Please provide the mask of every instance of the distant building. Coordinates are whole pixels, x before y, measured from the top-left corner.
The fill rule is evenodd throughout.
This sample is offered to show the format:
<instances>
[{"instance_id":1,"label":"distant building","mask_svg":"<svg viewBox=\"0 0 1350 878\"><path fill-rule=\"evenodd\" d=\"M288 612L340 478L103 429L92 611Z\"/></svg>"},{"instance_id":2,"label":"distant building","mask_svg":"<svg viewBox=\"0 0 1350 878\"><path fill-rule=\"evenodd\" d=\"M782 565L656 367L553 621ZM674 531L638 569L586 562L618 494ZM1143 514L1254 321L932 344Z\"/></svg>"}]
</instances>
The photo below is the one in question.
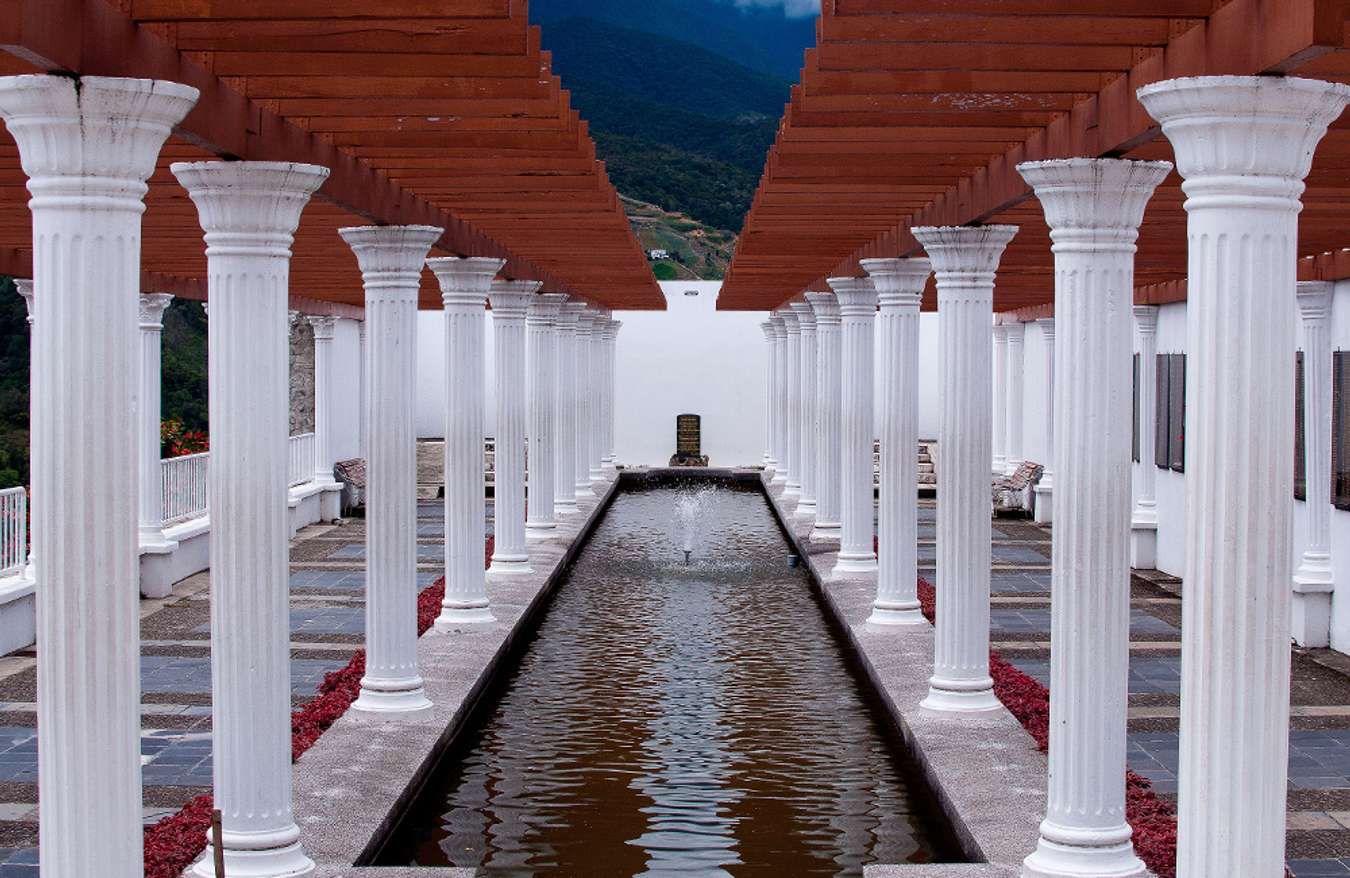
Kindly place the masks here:
<instances>
[{"instance_id":1,"label":"distant building","mask_svg":"<svg viewBox=\"0 0 1350 878\"><path fill-rule=\"evenodd\" d=\"M647 252L650 260L660 260L669 259L670 255L668 251L664 249L653 249Z\"/></svg>"}]
</instances>

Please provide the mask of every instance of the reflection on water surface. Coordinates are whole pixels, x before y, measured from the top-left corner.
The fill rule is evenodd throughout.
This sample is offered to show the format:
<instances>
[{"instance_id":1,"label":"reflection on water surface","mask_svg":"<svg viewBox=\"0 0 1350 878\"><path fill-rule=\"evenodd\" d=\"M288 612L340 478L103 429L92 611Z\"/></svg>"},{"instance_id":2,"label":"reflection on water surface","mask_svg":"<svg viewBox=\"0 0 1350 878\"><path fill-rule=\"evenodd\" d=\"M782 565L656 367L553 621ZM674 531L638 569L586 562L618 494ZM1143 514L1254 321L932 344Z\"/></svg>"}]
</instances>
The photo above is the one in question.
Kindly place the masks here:
<instances>
[{"instance_id":1,"label":"reflection on water surface","mask_svg":"<svg viewBox=\"0 0 1350 878\"><path fill-rule=\"evenodd\" d=\"M959 860L959 852L895 735L867 700L801 569L789 565L789 549L759 492L694 486L621 493L567 575L529 646L449 753L380 856L379 863L479 867L492 875L860 875L865 864Z\"/></svg>"}]
</instances>

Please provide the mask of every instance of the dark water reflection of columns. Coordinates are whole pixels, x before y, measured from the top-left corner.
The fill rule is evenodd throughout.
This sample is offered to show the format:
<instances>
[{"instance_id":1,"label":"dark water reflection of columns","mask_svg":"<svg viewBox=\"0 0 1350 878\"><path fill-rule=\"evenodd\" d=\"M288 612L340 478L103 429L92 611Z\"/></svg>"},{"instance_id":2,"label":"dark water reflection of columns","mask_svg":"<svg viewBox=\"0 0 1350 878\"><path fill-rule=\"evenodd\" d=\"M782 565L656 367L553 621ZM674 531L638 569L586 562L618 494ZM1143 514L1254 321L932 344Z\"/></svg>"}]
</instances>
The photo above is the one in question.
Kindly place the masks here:
<instances>
[{"instance_id":1,"label":"dark water reflection of columns","mask_svg":"<svg viewBox=\"0 0 1350 878\"><path fill-rule=\"evenodd\" d=\"M677 502L691 503L689 491L662 489L620 495L575 564L527 650L459 748L451 752L378 862L478 867L491 875L860 875L865 863L949 861L956 853L908 762L898 755L898 741L866 701L800 570L787 566L787 546L759 494L725 489L699 494L695 515L675 515ZM697 522L696 553L688 566L683 561L687 521Z\"/></svg>"}]
</instances>

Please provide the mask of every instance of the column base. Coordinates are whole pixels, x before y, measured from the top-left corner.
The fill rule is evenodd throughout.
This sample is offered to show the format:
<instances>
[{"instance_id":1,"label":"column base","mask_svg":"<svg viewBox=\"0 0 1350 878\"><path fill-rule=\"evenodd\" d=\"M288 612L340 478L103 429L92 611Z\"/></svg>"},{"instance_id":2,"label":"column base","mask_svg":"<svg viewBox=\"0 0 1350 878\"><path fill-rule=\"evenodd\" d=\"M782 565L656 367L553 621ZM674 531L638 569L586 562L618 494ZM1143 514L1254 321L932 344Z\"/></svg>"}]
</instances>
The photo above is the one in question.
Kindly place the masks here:
<instances>
[{"instance_id":1,"label":"column base","mask_svg":"<svg viewBox=\"0 0 1350 878\"><path fill-rule=\"evenodd\" d=\"M1102 844L1069 844L1048 840L1042 835L1035 850L1023 862L1020 878L1142 878L1150 873L1135 854L1130 837L1130 827L1124 826L1117 830L1101 830L1090 832L1063 828L1062 832L1104 839ZM1125 842L1113 841L1124 833Z\"/></svg>"},{"instance_id":2,"label":"column base","mask_svg":"<svg viewBox=\"0 0 1350 878\"><path fill-rule=\"evenodd\" d=\"M552 538L557 535L557 523L553 522L531 523L527 522L526 527L526 537L527 541L540 541Z\"/></svg>"},{"instance_id":3,"label":"column base","mask_svg":"<svg viewBox=\"0 0 1350 878\"><path fill-rule=\"evenodd\" d=\"M828 542L832 542L836 543L841 541L841 525L837 522L823 522L817 521L810 533L808 539L812 541Z\"/></svg>"},{"instance_id":4,"label":"column base","mask_svg":"<svg viewBox=\"0 0 1350 878\"><path fill-rule=\"evenodd\" d=\"M1137 569L1156 569L1157 524L1153 523L1135 522L1132 526L1130 539L1131 567Z\"/></svg>"},{"instance_id":5,"label":"column base","mask_svg":"<svg viewBox=\"0 0 1350 878\"><path fill-rule=\"evenodd\" d=\"M433 630L437 633L447 633L467 625L490 624L496 621L488 605L485 603L479 606L451 607L443 606L440 614L435 621Z\"/></svg>"},{"instance_id":6,"label":"column base","mask_svg":"<svg viewBox=\"0 0 1350 878\"><path fill-rule=\"evenodd\" d=\"M1034 507L1034 521L1041 524L1050 524L1053 520L1053 486L1045 484L1044 478L1041 483L1037 484L1033 490L1035 496Z\"/></svg>"},{"instance_id":7,"label":"column base","mask_svg":"<svg viewBox=\"0 0 1350 878\"><path fill-rule=\"evenodd\" d=\"M1332 595L1330 591L1300 591L1296 580L1291 611L1291 633L1293 640L1302 648L1325 648L1330 646L1329 638L1331 617L1331 603Z\"/></svg>"},{"instance_id":8,"label":"column base","mask_svg":"<svg viewBox=\"0 0 1350 878\"><path fill-rule=\"evenodd\" d=\"M987 677L981 680L945 680L934 676L930 681L930 690L928 696L921 701L920 706L924 710L940 714L967 714L997 711L1002 708L1002 704L994 694L992 679Z\"/></svg>"},{"instance_id":9,"label":"column base","mask_svg":"<svg viewBox=\"0 0 1350 878\"><path fill-rule=\"evenodd\" d=\"M488 575L505 576L515 576L532 574L533 570L530 564L528 555L517 555L507 556L494 553L487 571Z\"/></svg>"},{"instance_id":10,"label":"column base","mask_svg":"<svg viewBox=\"0 0 1350 878\"><path fill-rule=\"evenodd\" d=\"M873 603L872 612L865 622L870 625L892 627L908 627L927 626L928 622L922 611L918 601L908 602L885 602L878 600Z\"/></svg>"},{"instance_id":11,"label":"column base","mask_svg":"<svg viewBox=\"0 0 1350 878\"><path fill-rule=\"evenodd\" d=\"M593 500L596 496L589 482L578 482L575 487L575 498L577 501L584 500Z\"/></svg>"},{"instance_id":12,"label":"column base","mask_svg":"<svg viewBox=\"0 0 1350 878\"><path fill-rule=\"evenodd\" d=\"M589 477L592 484L595 484L606 480L603 465L599 466L592 466L589 471Z\"/></svg>"},{"instance_id":13,"label":"column base","mask_svg":"<svg viewBox=\"0 0 1350 878\"><path fill-rule=\"evenodd\" d=\"M801 487L799 482L794 481L794 478L790 474L785 481L785 489L782 496L785 498L793 497L791 498L799 497L801 492Z\"/></svg>"},{"instance_id":14,"label":"column base","mask_svg":"<svg viewBox=\"0 0 1350 878\"><path fill-rule=\"evenodd\" d=\"M770 480L770 484L776 486L784 486L786 483L786 475L780 470L775 470Z\"/></svg>"},{"instance_id":15,"label":"column base","mask_svg":"<svg viewBox=\"0 0 1350 878\"><path fill-rule=\"evenodd\" d=\"M293 823L288 829L268 833L267 836L283 836L297 839L281 847L261 849L232 846L232 842L257 843L247 834L224 832L225 846L224 858L226 874L232 878L300 878L314 874L316 865L306 854L298 839L300 829ZM208 843L205 854L189 871L190 878L215 878L213 847Z\"/></svg>"},{"instance_id":16,"label":"column base","mask_svg":"<svg viewBox=\"0 0 1350 878\"><path fill-rule=\"evenodd\" d=\"M406 718L427 712L433 707L432 702L426 697L421 676L408 679L381 681L369 681L363 677L358 697L351 705L352 710L372 718Z\"/></svg>"},{"instance_id":17,"label":"column base","mask_svg":"<svg viewBox=\"0 0 1350 878\"><path fill-rule=\"evenodd\" d=\"M566 498L559 498L555 497L554 504L555 515L570 515L579 512L575 496L570 496Z\"/></svg>"},{"instance_id":18,"label":"column base","mask_svg":"<svg viewBox=\"0 0 1350 878\"><path fill-rule=\"evenodd\" d=\"M860 578L876 574L878 570L877 560L874 554L862 555L847 555L841 552L829 578L833 580L851 578Z\"/></svg>"},{"instance_id":19,"label":"column base","mask_svg":"<svg viewBox=\"0 0 1350 878\"><path fill-rule=\"evenodd\" d=\"M794 511L794 516L801 518L814 518L817 513L817 504L815 499L803 499L799 501L797 508Z\"/></svg>"}]
</instances>

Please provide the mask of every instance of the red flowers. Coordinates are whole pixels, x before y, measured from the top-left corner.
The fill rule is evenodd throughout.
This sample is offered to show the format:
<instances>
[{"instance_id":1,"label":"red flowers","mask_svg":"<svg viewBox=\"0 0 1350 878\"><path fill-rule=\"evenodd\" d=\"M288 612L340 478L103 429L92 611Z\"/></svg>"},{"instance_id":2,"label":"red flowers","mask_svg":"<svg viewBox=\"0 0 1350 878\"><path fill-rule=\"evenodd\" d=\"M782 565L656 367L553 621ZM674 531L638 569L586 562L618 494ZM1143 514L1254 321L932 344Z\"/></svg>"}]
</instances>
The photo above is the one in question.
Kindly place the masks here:
<instances>
[{"instance_id":1,"label":"red flowers","mask_svg":"<svg viewBox=\"0 0 1350 878\"><path fill-rule=\"evenodd\" d=\"M211 795L202 795L191 800L178 812L147 828L144 835L144 866L146 878L176 878L205 850L214 802ZM365 650L357 650L345 667L326 675L319 687L317 696L292 714L292 759L297 761L346 711L359 695L360 682L365 666ZM431 628L439 611L445 588L443 576L419 593L417 601L418 630L419 636ZM485 548L485 566L490 562L495 540L489 536Z\"/></svg>"},{"instance_id":2,"label":"red flowers","mask_svg":"<svg viewBox=\"0 0 1350 878\"><path fill-rule=\"evenodd\" d=\"M179 419L166 419L161 422L161 453L163 457L170 458L209 451L209 438L206 433L196 430L186 430L184 424Z\"/></svg>"}]
</instances>

